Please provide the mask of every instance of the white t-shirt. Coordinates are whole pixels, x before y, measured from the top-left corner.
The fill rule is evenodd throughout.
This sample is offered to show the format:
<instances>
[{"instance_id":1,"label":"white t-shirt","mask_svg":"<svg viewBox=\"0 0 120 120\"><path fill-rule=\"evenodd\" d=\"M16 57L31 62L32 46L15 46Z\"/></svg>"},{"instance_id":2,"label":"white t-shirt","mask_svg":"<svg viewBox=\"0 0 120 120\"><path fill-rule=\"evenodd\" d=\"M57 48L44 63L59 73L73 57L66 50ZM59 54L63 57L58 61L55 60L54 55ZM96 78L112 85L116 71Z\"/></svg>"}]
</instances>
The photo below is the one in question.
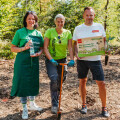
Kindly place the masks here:
<instances>
[{"instance_id":1,"label":"white t-shirt","mask_svg":"<svg viewBox=\"0 0 120 120\"><path fill-rule=\"evenodd\" d=\"M101 24L97 23L94 23L90 26L88 26L84 24L82 24L76 27L75 28L73 35L73 40L76 41L78 40L76 39L80 39L90 37L102 36L105 37L106 35L104 28ZM85 57L80 60L83 60L94 61L101 60L101 55L97 55L95 56L91 56Z\"/></svg>"}]
</instances>

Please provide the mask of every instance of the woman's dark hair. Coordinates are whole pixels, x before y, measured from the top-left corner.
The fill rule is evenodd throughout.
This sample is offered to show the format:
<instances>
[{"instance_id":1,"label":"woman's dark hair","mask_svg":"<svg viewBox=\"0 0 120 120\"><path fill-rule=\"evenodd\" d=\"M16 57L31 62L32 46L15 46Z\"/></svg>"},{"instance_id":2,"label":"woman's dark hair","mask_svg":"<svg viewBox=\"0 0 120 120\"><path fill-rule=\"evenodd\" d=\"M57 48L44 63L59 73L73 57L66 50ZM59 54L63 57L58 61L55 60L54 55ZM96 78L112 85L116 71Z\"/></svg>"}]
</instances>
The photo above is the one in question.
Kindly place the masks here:
<instances>
[{"instance_id":1,"label":"woman's dark hair","mask_svg":"<svg viewBox=\"0 0 120 120\"><path fill-rule=\"evenodd\" d=\"M35 12L31 11L27 11L24 17L23 22L24 27L28 27L27 26L26 20L28 15L31 14L33 15L35 19L35 23L34 28L35 30L38 26L38 18Z\"/></svg>"}]
</instances>

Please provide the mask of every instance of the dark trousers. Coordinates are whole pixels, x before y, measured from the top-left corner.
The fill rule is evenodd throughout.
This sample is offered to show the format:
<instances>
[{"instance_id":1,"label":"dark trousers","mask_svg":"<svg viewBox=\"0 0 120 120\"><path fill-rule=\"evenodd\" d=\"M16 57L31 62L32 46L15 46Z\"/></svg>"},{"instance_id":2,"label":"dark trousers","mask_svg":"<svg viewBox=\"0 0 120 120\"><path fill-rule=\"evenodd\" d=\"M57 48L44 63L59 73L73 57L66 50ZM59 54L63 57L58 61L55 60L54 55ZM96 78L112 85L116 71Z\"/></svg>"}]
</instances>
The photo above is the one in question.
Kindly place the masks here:
<instances>
[{"instance_id":1,"label":"dark trousers","mask_svg":"<svg viewBox=\"0 0 120 120\"><path fill-rule=\"evenodd\" d=\"M46 62L47 73L50 80L50 84L51 98L52 106L56 106L57 108L58 104L59 94L61 82L61 78L62 66L61 65L55 66L47 59L46 58L45 64ZM67 66L65 66L64 69L63 78L63 82L66 78L67 70ZM65 57L64 59L56 60L58 63L66 63L67 62Z\"/></svg>"}]
</instances>

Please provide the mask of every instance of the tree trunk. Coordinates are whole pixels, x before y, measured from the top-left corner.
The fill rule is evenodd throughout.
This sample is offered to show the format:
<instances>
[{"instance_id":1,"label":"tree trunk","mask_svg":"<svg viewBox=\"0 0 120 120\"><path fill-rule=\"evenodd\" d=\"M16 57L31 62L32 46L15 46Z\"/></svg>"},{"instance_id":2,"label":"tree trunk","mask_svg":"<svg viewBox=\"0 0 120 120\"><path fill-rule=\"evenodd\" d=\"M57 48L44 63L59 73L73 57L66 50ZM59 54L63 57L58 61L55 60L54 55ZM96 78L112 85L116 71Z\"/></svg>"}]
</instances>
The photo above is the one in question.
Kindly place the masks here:
<instances>
[{"instance_id":1,"label":"tree trunk","mask_svg":"<svg viewBox=\"0 0 120 120\"><path fill-rule=\"evenodd\" d=\"M104 28L106 32L107 24L107 12L109 1L110 0L107 0L107 2L105 6L105 10L106 14L105 16L104 27Z\"/></svg>"},{"instance_id":2,"label":"tree trunk","mask_svg":"<svg viewBox=\"0 0 120 120\"><path fill-rule=\"evenodd\" d=\"M40 14L42 10L41 5L41 0L40 1Z\"/></svg>"}]
</instances>

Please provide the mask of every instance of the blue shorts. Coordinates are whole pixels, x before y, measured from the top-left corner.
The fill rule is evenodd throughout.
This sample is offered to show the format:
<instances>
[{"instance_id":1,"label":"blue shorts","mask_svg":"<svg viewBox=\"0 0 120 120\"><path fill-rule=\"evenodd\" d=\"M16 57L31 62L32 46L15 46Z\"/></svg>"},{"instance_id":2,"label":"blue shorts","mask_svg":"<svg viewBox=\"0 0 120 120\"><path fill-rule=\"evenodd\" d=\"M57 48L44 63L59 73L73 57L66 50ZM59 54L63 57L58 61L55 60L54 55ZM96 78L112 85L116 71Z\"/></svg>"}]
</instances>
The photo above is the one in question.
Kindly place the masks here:
<instances>
[{"instance_id":1,"label":"blue shorts","mask_svg":"<svg viewBox=\"0 0 120 120\"><path fill-rule=\"evenodd\" d=\"M78 78L82 79L87 77L88 72L89 68L91 72L93 77L93 80L104 81L104 73L102 67L101 61L89 61L81 60L77 60L77 66Z\"/></svg>"}]
</instances>

